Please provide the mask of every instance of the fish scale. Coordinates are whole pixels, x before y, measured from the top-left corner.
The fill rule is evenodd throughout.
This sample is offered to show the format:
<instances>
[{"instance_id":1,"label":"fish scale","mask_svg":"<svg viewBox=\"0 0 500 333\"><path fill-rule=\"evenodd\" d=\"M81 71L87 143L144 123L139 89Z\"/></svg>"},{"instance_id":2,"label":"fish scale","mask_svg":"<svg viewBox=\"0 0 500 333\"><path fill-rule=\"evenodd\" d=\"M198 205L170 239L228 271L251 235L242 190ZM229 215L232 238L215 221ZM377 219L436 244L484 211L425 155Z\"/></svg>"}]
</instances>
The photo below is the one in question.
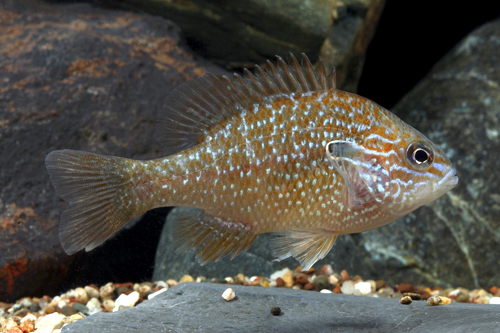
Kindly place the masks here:
<instances>
[{"instance_id":1,"label":"fish scale","mask_svg":"<svg viewBox=\"0 0 500 333\"><path fill-rule=\"evenodd\" d=\"M172 206L187 206L198 208L197 213L185 213L175 224L175 238L182 251L190 247L198 248L197 260L202 264L218 260L231 253L231 259L247 249L260 233L277 233L270 246L279 261L293 255L306 270L328 253L339 235L369 230L386 224L435 199L453 187L458 181L450 161L430 140L385 109L361 96L337 90L333 76L327 77L322 67L316 72L305 55L301 66L292 55L289 65L279 58L277 67L269 62L267 72L257 66L257 74L235 75L234 80L209 74L184 84L168 96L158 122L160 137L173 154L161 159L140 161L68 150L54 151L47 156L46 165L56 190L70 205L61 217L60 238L66 252L73 253L81 249L91 250L102 243L129 220L155 207Z\"/></svg>"}]
</instances>

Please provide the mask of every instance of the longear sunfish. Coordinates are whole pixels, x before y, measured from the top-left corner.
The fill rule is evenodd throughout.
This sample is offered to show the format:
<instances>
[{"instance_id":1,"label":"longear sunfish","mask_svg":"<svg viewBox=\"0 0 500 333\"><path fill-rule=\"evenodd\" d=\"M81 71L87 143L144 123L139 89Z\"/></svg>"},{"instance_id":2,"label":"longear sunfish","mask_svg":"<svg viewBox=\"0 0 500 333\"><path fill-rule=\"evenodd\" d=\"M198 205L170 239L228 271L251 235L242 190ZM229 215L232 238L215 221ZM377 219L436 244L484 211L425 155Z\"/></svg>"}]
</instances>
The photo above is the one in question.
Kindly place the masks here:
<instances>
[{"instance_id":1,"label":"longear sunfish","mask_svg":"<svg viewBox=\"0 0 500 333\"><path fill-rule=\"evenodd\" d=\"M230 253L232 258L247 250L258 235L264 233L277 233L270 247L279 261L293 255L306 270L329 253L338 235L366 231L389 223L434 200L455 186L458 180L450 160L430 140L387 110L366 98L336 89L334 73L327 76L320 60L319 70L315 70L304 54L301 66L292 54L289 64L279 57L276 67L269 60L266 71L257 65L255 75L246 70L244 76L235 74L233 79L209 74L186 82L167 96L164 109L160 112L157 127L160 138L171 154L164 158L142 161L71 150L52 151L46 158L46 166L55 189L69 205L62 215L59 230L62 246L69 255L85 248L88 252L101 244L130 220L155 207L172 206L188 206L202 209L200 213L184 214L175 227L175 238L182 250L192 247L199 249L196 257L200 264L219 260Z\"/></svg>"}]
</instances>

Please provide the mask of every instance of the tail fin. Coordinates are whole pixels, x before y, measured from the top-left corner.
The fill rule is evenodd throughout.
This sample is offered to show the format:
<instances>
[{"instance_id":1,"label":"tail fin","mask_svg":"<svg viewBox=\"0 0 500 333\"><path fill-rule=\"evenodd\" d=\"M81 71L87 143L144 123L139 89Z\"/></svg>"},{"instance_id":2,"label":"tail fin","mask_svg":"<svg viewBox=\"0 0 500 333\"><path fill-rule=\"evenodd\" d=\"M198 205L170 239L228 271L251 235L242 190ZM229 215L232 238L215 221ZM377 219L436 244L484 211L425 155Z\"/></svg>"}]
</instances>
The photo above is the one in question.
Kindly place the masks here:
<instances>
[{"instance_id":1,"label":"tail fin","mask_svg":"<svg viewBox=\"0 0 500 333\"><path fill-rule=\"evenodd\" d=\"M121 158L94 154L86 152L70 150L58 150L50 153L46 156L45 163L53 185L58 193L69 205L62 215L59 227L59 235L62 246L67 254L72 254L84 248L87 252L100 245L114 233L125 225L132 218L138 216L143 212L136 212L133 206L124 203L124 199L129 195L128 187L129 179L123 171L128 160Z\"/></svg>"}]
</instances>

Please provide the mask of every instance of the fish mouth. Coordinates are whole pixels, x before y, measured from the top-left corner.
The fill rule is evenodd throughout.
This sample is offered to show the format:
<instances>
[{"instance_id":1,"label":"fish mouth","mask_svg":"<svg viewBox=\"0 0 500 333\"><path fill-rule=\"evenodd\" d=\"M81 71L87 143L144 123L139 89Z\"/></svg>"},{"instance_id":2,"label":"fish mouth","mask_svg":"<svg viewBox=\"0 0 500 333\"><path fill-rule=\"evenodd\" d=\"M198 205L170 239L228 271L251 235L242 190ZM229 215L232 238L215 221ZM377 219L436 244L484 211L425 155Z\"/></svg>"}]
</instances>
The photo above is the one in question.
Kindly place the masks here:
<instances>
[{"instance_id":1,"label":"fish mouth","mask_svg":"<svg viewBox=\"0 0 500 333\"><path fill-rule=\"evenodd\" d=\"M439 188L443 188L447 190L451 189L457 185L459 179L456 175L456 171L454 168L450 168L445 174L443 178L436 184L438 189Z\"/></svg>"}]
</instances>

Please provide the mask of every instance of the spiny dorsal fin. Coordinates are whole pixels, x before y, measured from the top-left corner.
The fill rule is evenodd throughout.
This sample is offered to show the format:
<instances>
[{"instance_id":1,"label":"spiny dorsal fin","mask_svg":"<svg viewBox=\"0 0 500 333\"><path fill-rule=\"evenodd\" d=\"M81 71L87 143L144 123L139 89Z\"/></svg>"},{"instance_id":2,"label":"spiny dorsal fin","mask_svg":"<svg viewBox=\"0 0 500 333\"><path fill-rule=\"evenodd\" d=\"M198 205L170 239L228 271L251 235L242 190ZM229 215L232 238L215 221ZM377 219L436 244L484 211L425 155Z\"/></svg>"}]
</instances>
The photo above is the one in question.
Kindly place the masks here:
<instances>
[{"instance_id":1,"label":"spiny dorsal fin","mask_svg":"<svg viewBox=\"0 0 500 333\"><path fill-rule=\"evenodd\" d=\"M246 251L254 241L257 236L249 227L237 222L224 220L210 215L199 209L179 207L176 212L177 216L174 227L174 238L178 247L177 254L190 248L199 249L195 257L201 265L214 261L218 261L228 254L231 254L231 260L241 253Z\"/></svg>"},{"instance_id":2,"label":"spiny dorsal fin","mask_svg":"<svg viewBox=\"0 0 500 333\"><path fill-rule=\"evenodd\" d=\"M211 127L239 113L251 105L280 95L293 93L300 94L314 91L335 89L335 71L328 78L322 62L319 58L319 71L315 70L306 55L302 52L302 66L292 54L288 65L281 57L277 57L277 66L273 65L268 59L266 71L257 65L255 75L245 68L243 77L235 73L232 81L227 76L218 76L209 73L201 77L188 81L170 93L166 98L163 109L158 116L157 129L159 140L165 145L165 149L170 154L180 151L198 144L201 137L205 135Z\"/></svg>"}]
</instances>

